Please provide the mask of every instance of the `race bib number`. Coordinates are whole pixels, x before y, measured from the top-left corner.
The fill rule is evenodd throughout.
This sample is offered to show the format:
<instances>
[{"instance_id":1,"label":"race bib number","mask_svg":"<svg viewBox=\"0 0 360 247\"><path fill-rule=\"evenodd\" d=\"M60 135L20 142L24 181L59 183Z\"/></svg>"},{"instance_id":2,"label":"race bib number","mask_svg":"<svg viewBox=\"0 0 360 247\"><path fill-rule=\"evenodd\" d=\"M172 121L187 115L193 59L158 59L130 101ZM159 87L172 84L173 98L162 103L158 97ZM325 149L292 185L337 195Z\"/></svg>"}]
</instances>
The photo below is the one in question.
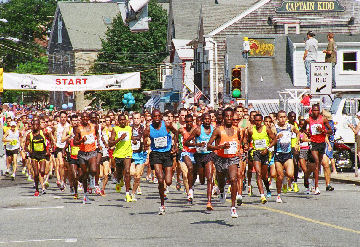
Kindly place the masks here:
<instances>
[{"instance_id":1,"label":"race bib number","mask_svg":"<svg viewBox=\"0 0 360 247\"><path fill-rule=\"evenodd\" d=\"M203 152L207 152L207 142L200 142L202 143L206 144L205 145L201 147L198 147L196 148L197 152L202 153Z\"/></svg>"},{"instance_id":2,"label":"race bib number","mask_svg":"<svg viewBox=\"0 0 360 247\"><path fill-rule=\"evenodd\" d=\"M126 137L120 141L129 141L129 137L128 132L124 131L120 131L119 133L118 131L118 135L119 139L125 132L126 136Z\"/></svg>"},{"instance_id":3,"label":"race bib number","mask_svg":"<svg viewBox=\"0 0 360 247\"><path fill-rule=\"evenodd\" d=\"M34 151L40 152L44 151L44 147L43 143L34 143Z\"/></svg>"},{"instance_id":4,"label":"race bib number","mask_svg":"<svg viewBox=\"0 0 360 247\"><path fill-rule=\"evenodd\" d=\"M163 148L167 146L167 138L165 135L164 137L160 137L154 138L154 144L156 148Z\"/></svg>"},{"instance_id":5,"label":"race bib number","mask_svg":"<svg viewBox=\"0 0 360 247\"><path fill-rule=\"evenodd\" d=\"M136 141L136 144L133 144L132 142L132 150L135 151L139 150L140 148L140 141Z\"/></svg>"},{"instance_id":6,"label":"race bib number","mask_svg":"<svg viewBox=\"0 0 360 247\"><path fill-rule=\"evenodd\" d=\"M229 148L224 150L224 154L236 154L238 150L238 146L236 141L231 141L233 142L229 142L230 146Z\"/></svg>"},{"instance_id":7,"label":"race bib number","mask_svg":"<svg viewBox=\"0 0 360 247\"><path fill-rule=\"evenodd\" d=\"M300 147L308 147L309 145L309 143L307 142L301 142L300 145Z\"/></svg>"},{"instance_id":8,"label":"race bib number","mask_svg":"<svg viewBox=\"0 0 360 247\"><path fill-rule=\"evenodd\" d=\"M285 131L283 131L281 132L282 136L279 141L282 144L286 144L291 142L291 132Z\"/></svg>"},{"instance_id":9,"label":"race bib number","mask_svg":"<svg viewBox=\"0 0 360 247\"><path fill-rule=\"evenodd\" d=\"M10 145L15 146L16 146L18 142L17 141L16 139L12 140L10 143Z\"/></svg>"},{"instance_id":10,"label":"race bib number","mask_svg":"<svg viewBox=\"0 0 360 247\"><path fill-rule=\"evenodd\" d=\"M265 149L267 147L266 140L264 139L258 139L260 140L255 140L254 142L256 150L257 149Z\"/></svg>"},{"instance_id":11,"label":"race bib number","mask_svg":"<svg viewBox=\"0 0 360 247\"><path fill-rule=\"evenodd\" d=\"M322 133L316 129L319 127L322 128L322 125L320 124L315 124L311 126L311 131L312 135L317 135Z\"/></svg>"},{"instance_id":12,"label":"race bib number","mask_svg":"<svg viewBox=\"0 0 360 247\"><path fill-rule=\"evenodd\" d=\"M84 144L93 144L95 141L95 136L93 134L90 134L85 136L86 138L86 142L85 140Z\"/></svg>"}]
</instances>

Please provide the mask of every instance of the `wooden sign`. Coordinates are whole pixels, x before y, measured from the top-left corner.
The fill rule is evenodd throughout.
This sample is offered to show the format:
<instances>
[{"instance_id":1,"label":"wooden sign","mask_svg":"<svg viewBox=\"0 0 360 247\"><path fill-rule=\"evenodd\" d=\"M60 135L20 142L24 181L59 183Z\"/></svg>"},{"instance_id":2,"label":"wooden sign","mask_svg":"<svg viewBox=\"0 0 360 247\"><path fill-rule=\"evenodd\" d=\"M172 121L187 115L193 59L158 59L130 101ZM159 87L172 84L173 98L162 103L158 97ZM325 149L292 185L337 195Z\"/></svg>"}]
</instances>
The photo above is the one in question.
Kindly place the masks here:
<instances>
[{"instance_id":1,"label":"wooden sign","mask_svg":"<svg viewBox=\"0 0 360 247\"><path fill-rule=\"evenodd\" d=\"M324 1L316 0L294 0L292 1L283 1L280 7L276 8L276 12L279 13L301 13L322 12L342 12L346 9L342 6L340 4L337 0Z\"/></svg>"}]
</instances>

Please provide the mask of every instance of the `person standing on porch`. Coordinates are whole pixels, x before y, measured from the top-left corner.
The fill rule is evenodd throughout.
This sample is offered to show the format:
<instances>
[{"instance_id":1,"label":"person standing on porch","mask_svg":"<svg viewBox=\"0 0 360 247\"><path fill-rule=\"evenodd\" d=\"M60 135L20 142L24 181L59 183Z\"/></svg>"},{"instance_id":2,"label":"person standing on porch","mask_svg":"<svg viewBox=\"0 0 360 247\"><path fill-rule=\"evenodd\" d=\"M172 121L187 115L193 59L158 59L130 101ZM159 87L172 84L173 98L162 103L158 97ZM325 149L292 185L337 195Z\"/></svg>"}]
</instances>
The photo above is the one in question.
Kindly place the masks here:
<instances>
[{"instance_id":1,"label":"person standing on porch","mask_svg":"<svg viewBox=\"0 0 360 247\"><path fill-rule=\"evenodd\" d=\"M311 79L310 77L310 73L311 63L316 62L317 58L318 48L318 42L315 38L314 39L315 35L312 31L309 31L307 34L307 39L305 42L305 50L303 58L305 64L305 68L307 79L307 88L310 88Z\"/></svg>"},{"instance_id":2,"label":"person standing on porch","mask_svg":"<svg viewBox=\"0 0 360 247\"><path fill-rule=\"evenodd\" d=\"M337 61L337 46L334 40L334 34L331 32L329 32L327 36L328 41L328 45L326 50L323 50L323 53L325 53L325 62L327 63L331 63L332 65L332 88L336 88L335 73L335 68Z\"/></svg>"}]
</instances>

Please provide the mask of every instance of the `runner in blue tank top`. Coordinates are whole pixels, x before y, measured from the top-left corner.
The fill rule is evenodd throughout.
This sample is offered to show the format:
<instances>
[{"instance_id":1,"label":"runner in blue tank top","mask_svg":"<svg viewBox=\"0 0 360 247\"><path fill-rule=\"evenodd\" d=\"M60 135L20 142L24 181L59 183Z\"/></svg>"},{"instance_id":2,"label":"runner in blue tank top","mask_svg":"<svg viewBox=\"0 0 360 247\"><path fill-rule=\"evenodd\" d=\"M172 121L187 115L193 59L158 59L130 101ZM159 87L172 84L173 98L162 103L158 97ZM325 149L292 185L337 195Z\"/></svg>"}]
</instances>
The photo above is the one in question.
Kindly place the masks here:
<instances>
[{"instance_id":1,"label":"runner in blue tank top","mask_svg":"<svg viewBox=\"0 0 360 247\"><path fill-rule=\"evenodd\" d=\"M171 123L167 124L163 121L161 112L157 109L152 112L152 124L145 129L144 134L144 140L150 137L151 145L150 143L151 151L149 156L149 160L150 164L152 170L155 170L156 176L158 179L158 187L160 196L161 204L159 211L159 214L162 215L165 213L164 198L164 182L166 182L167 186L171 186L173 173L172 166L171 147L172 141L170 131L174 134L174 139L175 146L172 148L177 149L177 130L173 127Z\"/></svg>"},{"instance_id":2,"label":"runner in blue tank top","mask_svg":"<svg viewBox=\"0 0 360 247\"><path fill-rule=\"evenodd\" d=\"M199 174L201 184L205 184L204 177L204 167L205 169L205 174L207 181L207 196L208 200L207 205L207 210L211 210L213 209L211 201L213 182L214 165L213 164L213 152L207 149L207 145L214 130L214 128L211 124L211 118L210 114L206 113L202 117L202 125L194 128L190 135L185 142L185 145L189 147L196 147L195 160L196 165L194 167L194 176L195 178L198 172ZM191 141L195 139L195 143Z\"/></svg>"}]
</instances>

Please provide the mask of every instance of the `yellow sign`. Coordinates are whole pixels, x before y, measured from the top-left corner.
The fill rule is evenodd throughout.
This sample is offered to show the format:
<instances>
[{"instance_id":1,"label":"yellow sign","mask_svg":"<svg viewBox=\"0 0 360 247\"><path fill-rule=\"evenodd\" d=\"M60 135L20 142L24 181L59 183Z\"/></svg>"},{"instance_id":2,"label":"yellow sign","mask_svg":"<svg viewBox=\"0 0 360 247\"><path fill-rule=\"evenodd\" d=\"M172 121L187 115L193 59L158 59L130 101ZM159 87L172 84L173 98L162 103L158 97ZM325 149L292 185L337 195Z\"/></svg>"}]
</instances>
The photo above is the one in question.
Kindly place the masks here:
<instances>
[{"instance_id":1,"label":"yellow sign","mask_svg":"<svg viewBox=\"0 0 360 247\"><path fill-rule=\"evenodd\" d=\"M272 38L249 38L250 48L249 56L252 57L273 57L274 55L275 50L274 39Z\"/></svg>"},{"instance_id":2,"label":"yellow sign","mask_svg":"<svg viewBox=\"0 0 360 247\"><path fill-rule=\"evenodd\" d=\"M0 92L3 92L3 68L0 68Z\"/></svg>"}]
</instances>

